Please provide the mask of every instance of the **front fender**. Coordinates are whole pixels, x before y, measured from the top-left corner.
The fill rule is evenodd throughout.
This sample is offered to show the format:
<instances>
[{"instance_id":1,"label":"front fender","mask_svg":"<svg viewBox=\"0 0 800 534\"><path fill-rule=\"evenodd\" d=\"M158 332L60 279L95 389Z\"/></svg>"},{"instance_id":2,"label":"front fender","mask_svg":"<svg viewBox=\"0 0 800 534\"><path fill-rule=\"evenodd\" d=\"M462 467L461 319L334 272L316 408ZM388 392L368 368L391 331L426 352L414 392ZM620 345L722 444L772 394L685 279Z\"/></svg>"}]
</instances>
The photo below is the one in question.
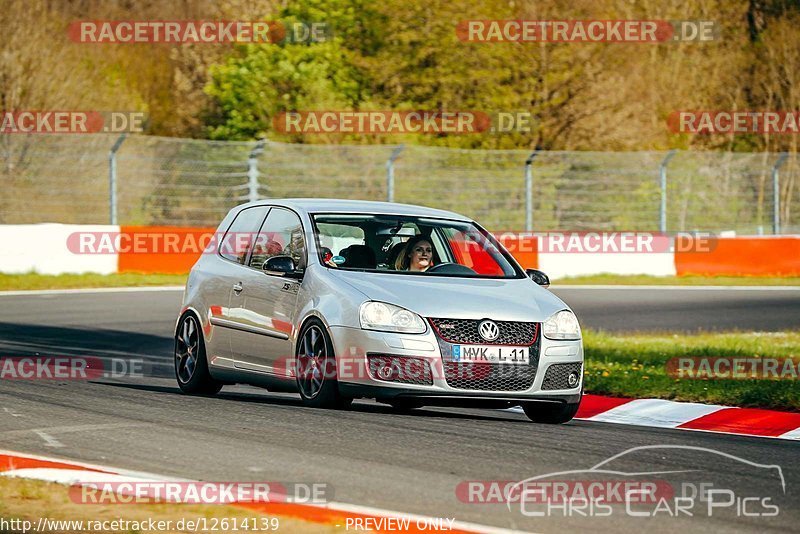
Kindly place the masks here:
<instances>
[{"instance_id":1,"label":"front fender","mask_svg":"<svg viewBox=\"0 0 800 534\"><path fill-rule=\"evenodd\" d=\"M297 323L300 327L311 317L316 317L322 321L326 328L337 326L360 328L359 316L359 308L364 301L369 300L365 294L349 285L329 275L325 267L314 265L309 267L299 293L299 307L297 315ZM299 327L296 334L299 335Z\"/></svg>"}]
</instances>

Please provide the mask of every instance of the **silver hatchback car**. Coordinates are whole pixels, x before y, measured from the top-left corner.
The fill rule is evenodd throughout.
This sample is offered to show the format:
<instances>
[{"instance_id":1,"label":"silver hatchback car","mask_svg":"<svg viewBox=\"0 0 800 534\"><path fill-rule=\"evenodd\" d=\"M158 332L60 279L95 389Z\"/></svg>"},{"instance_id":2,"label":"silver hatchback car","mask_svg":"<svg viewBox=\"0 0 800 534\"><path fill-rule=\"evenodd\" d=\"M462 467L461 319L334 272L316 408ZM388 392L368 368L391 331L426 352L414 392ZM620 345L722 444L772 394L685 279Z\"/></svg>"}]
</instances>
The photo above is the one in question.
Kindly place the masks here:
<instances>
[{"instance_id":1,"label":"silver hatchback car","mask_svg":"<svg viewBox=\"0 0 800 534\"><path fill-rule=\"evenodd\" d=\"M224 384L244 383L264 387L271 391L299 392L304 405L340 409L356 398L373 398L401 410L436 405L502 408L520 405L533 422L564 423L576 414L582 395L583 351L579 322L567 305L545 288L550 282L539 270L524 271L510 253L490 234L471 219L451 212L395 203L317 199L261 200L232 208L190 273L175 331L175 363L177 383L185 393L216 394Z\"/></svg>"}]
</instances>

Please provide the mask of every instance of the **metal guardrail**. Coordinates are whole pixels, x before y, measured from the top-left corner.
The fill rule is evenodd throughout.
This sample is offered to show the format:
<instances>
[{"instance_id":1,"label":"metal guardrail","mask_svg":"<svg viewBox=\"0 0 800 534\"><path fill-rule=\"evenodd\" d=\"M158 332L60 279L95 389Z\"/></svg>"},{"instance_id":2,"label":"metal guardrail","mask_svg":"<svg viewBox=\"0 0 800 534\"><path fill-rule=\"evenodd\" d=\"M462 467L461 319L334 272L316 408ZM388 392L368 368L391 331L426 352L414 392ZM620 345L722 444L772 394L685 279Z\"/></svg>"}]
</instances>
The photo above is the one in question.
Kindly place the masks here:
<instances>
[{"instance_id":1,"label":"metal guardrail","mask_svg":"<svg viewBox=\"0 0 800 534\"><path fill-rule=\"evenodd\" d=\"M287 144L264 140L249 142L224 142L133 135L122 137L100 134L87 136L0 134L0 164L4 193L0 199L0 223L60 222L159 225L214 225L234 204L266 197L328 197L404 202L454 210L474 217L493 230L590 230L733 231L741 234L800 233L800 190L797 154L670 151L617 152L582 152L531 150L467 150L420 146Z\"/></svg>"}]
</instances>

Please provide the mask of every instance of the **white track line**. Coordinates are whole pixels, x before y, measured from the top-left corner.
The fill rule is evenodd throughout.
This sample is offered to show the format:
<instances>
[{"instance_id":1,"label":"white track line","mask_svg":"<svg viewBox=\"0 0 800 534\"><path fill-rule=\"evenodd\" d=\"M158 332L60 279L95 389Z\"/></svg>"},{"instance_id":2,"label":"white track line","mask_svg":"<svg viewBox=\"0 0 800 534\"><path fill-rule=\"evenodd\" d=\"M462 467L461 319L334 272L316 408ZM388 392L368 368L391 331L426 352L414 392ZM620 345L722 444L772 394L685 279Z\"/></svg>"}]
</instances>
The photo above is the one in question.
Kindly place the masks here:
<instances>
[{"instance_id":1,"label":"white track line","mask_svg":"<svg viewBox=\"0 0 800 534\"><path fill-rule=\"evenodd\" d=\"M81 467L92 470L103 471L112 471L116 475L123 475L151 480L166 480L180 482L188 482L192 480L173 477L166 477L152 473L147 472L114 468L91 463L83 462L71 459L58 458L27 453L22 453L15 451L0 449L0 455L13 456L51 462L57 462L69 464L77 467Z\"/></svg>"},{"instance_id":2,"label":"white track line","mask_svg":"<svg viewBox=\"0 0 800 534\"><path fill-rule=\"evenodd\" d=\"M641 426L667 428L674 428L680 425L726 408L725 406L703 404L687 402L676 402L659 399L637 399L591 417L591 421L626 424Z\"/></svg>"},{"instance_id":3,"label":"white track line","mask_svg":"<svg viewBox=\"0 0 800 534\"><path fill-rule=\"evenodd\" d=\"M49 434L43 431L39 430L33 430L33 432L37 434L44 442L47 447L61 448L65 446L55 438Z\"/></svg>"},{"instance_id":4,"label":"white track line","mask_svg":"<svg viewBox=\"0 0 800 534\"><path fill-rule=\"evenodd\" d=\"M797 440L800 441L800 428L793 430L785 433L779 436L780 438L785 439Z\"/></svg>"},{"instance_id":5,"label":"white track line","mask_svg":"<svg viewBox=\"0 0 800 534\"><path fill-rule=\"evenodd\" d=\"M148 286L144 287L130 287L108 288L92 288L70 289L31 290L0 291L0 297L7 296L25 296L48 295L71 294L113 293L146 292L159 292L180 291L184 291L184 286Z\"/></svg>"}]
</instances>

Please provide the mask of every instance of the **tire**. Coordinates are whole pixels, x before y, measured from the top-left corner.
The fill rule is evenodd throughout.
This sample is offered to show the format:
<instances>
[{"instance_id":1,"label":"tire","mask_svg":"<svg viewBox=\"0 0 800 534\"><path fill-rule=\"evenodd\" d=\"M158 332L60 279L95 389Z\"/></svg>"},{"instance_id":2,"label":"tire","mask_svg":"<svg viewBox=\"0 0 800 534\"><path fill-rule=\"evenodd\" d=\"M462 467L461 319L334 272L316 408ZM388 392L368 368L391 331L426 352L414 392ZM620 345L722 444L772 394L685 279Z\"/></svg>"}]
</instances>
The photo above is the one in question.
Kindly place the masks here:
<instances>
[{"instance_id":1,"label":"tire","mask_svg":"<svg viewBox=\"0 0 800 534\"><path fill-rule=\"evenodd\" d=\"M528 418L535 423L554 424L562 424L571 420L576 414L580 406L580 402L575 403L560 403L556 404L546 403L523 403L522 408Z\"/></svg>"},{"instance_id":2,"label":"tire","mask_svg":"<svg viewBox=\"0 0 800 534\"><path fill-rule=\"evenodd\" d=\"M212 378L209 372L202 330L196 317L190 313L186 313L182 318L175 337L175 376L181 391L188 394L213 395L219 392L224 384Z\"/></svg>"},{"instance_id":3,"label":"tire","mask_svg":"<svg viewBox=\"0 0 800 534\"><path fill-rule=\"evenodd\" d=\"M297 387L304 405L310 407L328 409L340 409L347 408L352 402L352 398L342 396L339 391L336 369L336 362L331 339L322 322L317 319L310 319L303 328L298 339L295 358Z\"/></svg>"},{"instance_id":4,"label":"tire","mask_svg":"<svg viewBox=\"0 0 800 534\"><path fill-rule=\"evenodd\" d=\"M388 403L395 411L400 412L410 412L413 410L418 409L424 407L421 401L414 399L403 398L401 399L395 399L391 401L388 401Z\"/></svg>"}]
</instances>

